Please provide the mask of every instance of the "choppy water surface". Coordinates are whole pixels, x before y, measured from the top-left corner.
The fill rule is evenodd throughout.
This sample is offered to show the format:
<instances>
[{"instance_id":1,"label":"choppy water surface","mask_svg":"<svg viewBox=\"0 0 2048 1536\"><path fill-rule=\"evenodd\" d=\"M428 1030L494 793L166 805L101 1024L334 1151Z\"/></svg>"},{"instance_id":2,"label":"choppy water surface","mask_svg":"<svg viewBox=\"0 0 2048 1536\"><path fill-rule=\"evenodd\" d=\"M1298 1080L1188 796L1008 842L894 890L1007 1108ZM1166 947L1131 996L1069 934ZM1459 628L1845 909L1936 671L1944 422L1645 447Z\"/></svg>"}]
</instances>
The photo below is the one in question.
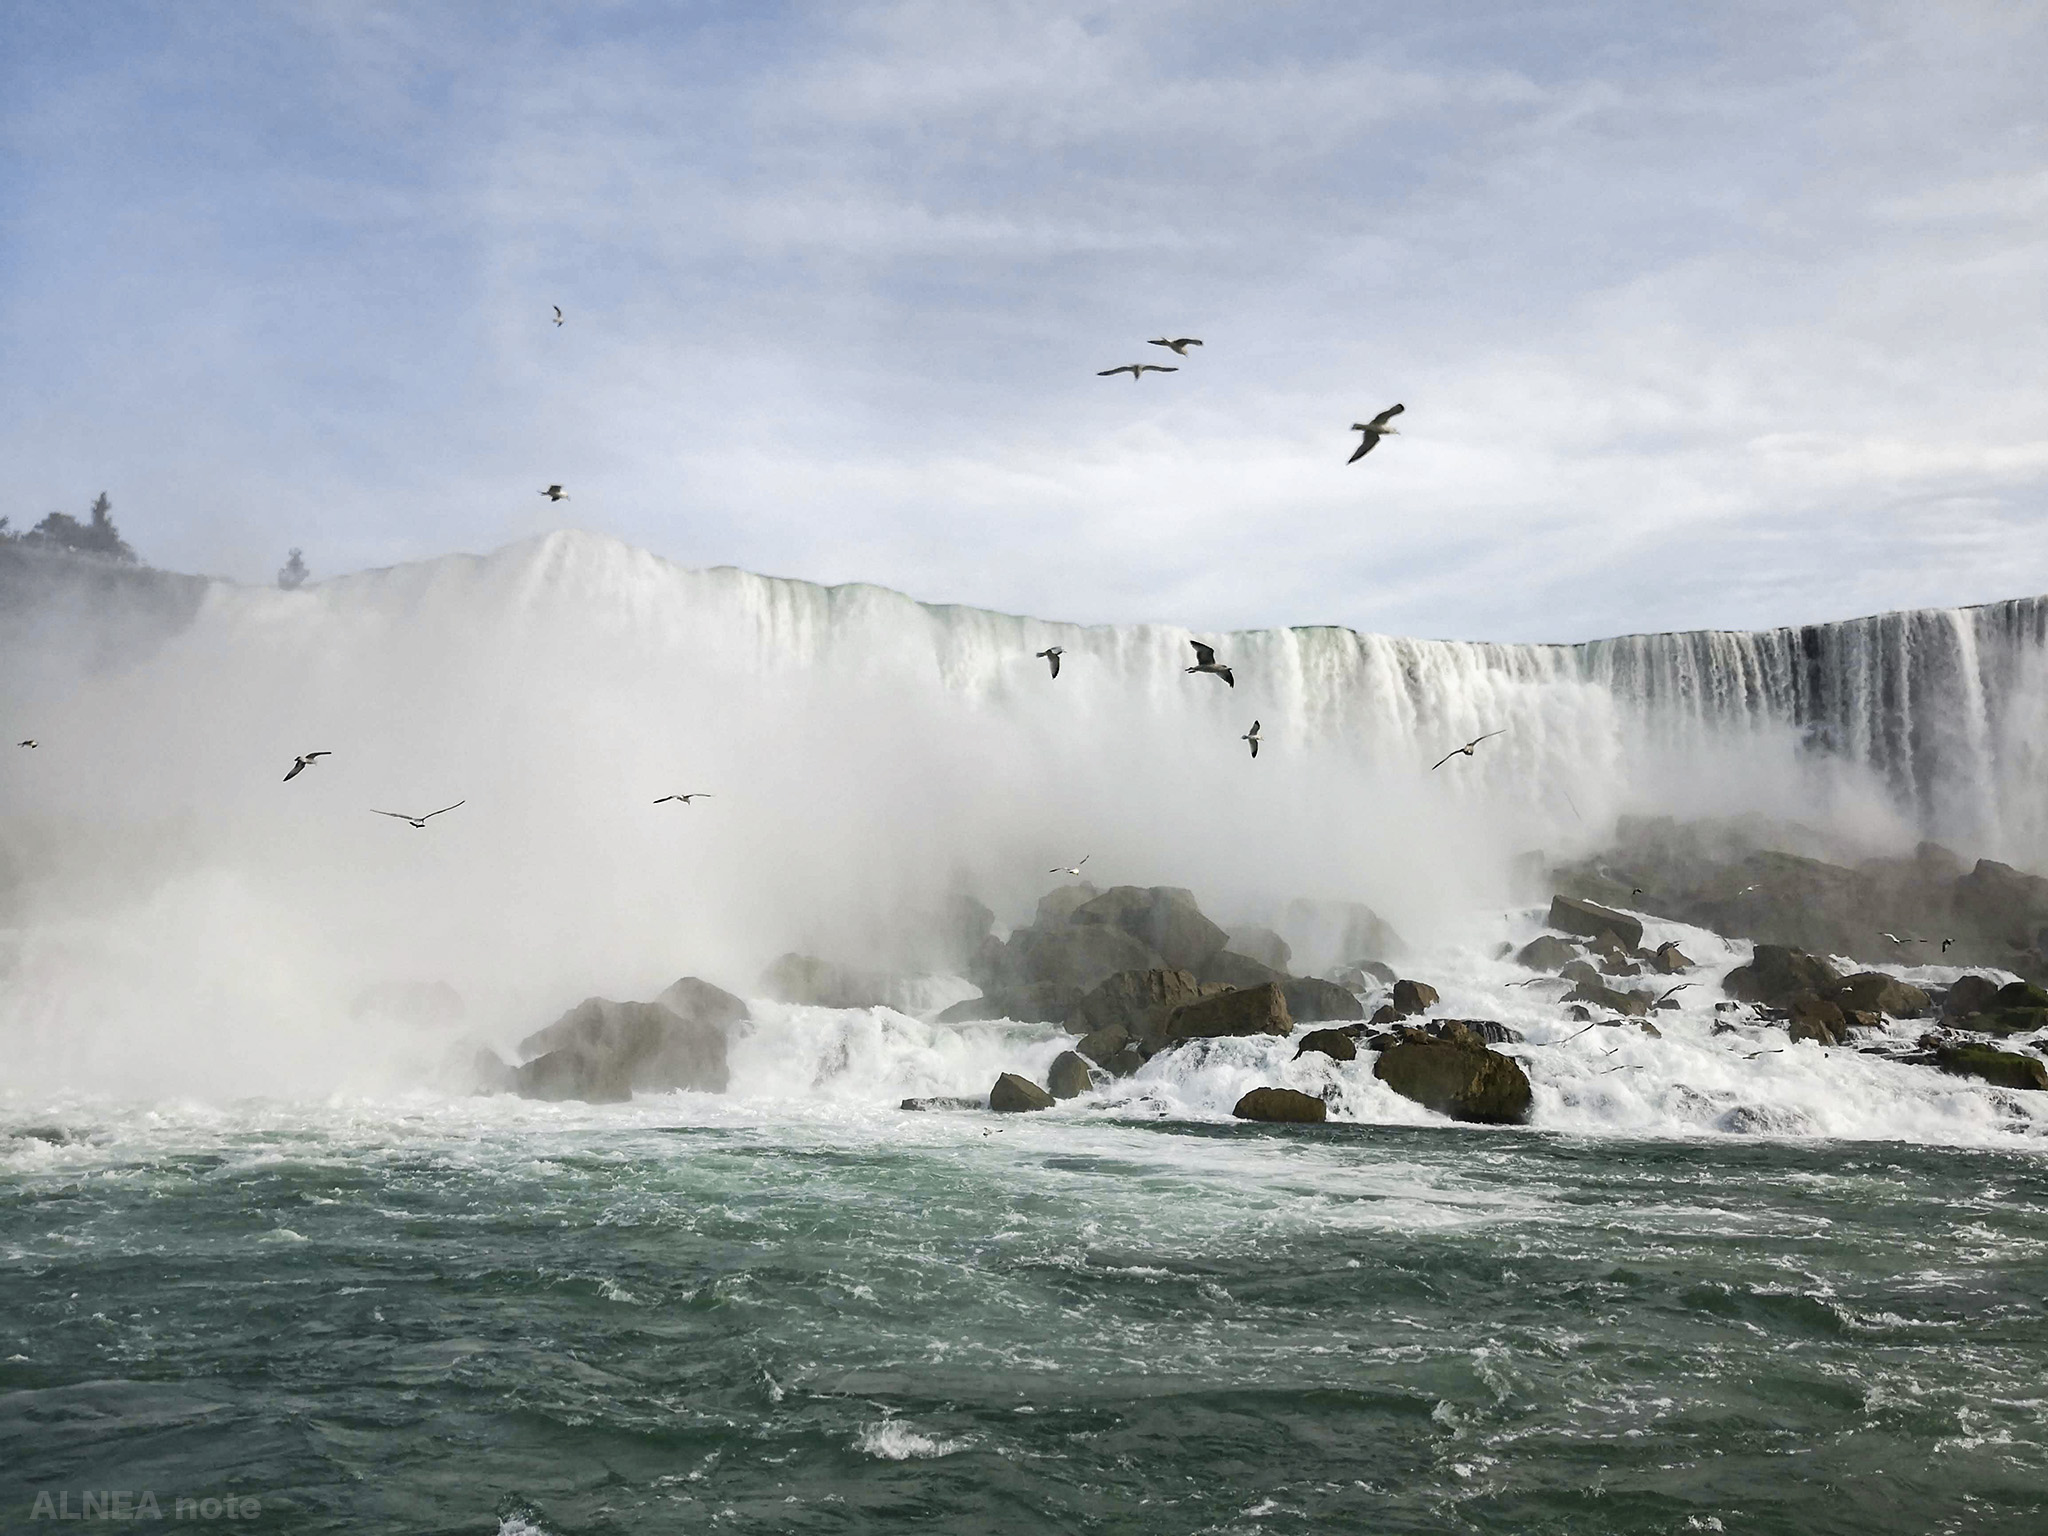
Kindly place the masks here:
<instances>
[{"instance_id":1,"label":"choppy water surface","mask_svg":"<svg viewBox=\"0 0 2048 1536\"><path fill-rule=\"evenodd\" d=\"M152 1489L158 1498L254 1495L263 1512L235 1529L352 1530L1843 1532L2048 1530L2048 1167L2038 1149L1716 1138L1643 1141L1388 1124L1280 1131L1170 1118L1147 1123L1070 1106L1046 1115L911 1114L817 1103L771 1117L682 1095L603 1111L482 1101L137 1110L59 1105L69 1144L24 1136L20 1106L0 1117L0 1528L27 1528L39 1492Z\"/></svg>"}]
</instances>

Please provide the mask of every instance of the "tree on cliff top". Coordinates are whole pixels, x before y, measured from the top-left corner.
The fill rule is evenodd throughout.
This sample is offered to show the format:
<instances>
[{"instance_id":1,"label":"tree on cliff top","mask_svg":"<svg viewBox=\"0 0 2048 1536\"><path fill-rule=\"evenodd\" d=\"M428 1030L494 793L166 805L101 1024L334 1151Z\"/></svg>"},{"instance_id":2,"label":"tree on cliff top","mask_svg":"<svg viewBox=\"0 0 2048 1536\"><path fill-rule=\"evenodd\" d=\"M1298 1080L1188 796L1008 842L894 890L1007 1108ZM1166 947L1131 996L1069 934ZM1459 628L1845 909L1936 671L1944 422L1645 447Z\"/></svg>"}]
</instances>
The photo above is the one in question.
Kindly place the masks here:
<instances>
[{"instance_id":1,"label":"tree on cliff top","mask_svg":"<svg viewBox=\"0 0 2048 1536\"><path fill-rule=\"evenodd\" d=\"M92 504L87 521L83 523L63 512L52 512L32 529L18 537L22 543L92 554L127 563L137 563L137 556L120 534L112 519L110 498L103 491ZM4 520L0 520L0 531L4 531Z\"/></svg>"}]
</instances>

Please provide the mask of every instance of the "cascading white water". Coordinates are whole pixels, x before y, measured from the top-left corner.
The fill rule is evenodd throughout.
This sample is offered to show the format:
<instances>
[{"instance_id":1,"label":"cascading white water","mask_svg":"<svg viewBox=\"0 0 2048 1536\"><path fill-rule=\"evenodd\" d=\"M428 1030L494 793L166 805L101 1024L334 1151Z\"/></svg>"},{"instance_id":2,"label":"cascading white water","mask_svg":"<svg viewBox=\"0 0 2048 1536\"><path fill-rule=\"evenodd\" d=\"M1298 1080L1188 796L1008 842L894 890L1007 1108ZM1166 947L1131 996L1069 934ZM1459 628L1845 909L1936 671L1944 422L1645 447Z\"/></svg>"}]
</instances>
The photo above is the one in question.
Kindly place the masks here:
<instances>
[{"instance_id":1,"label":"cascading white water","mask_svg":"<svg viewBox=\"0 0 2048 1536\"><path fill-rule=\"evenodd\" d=\"M1239 681L1186 675L1188 632L1159 625L1080 627L724 570L686 570L603 537L561 532L498 552L364 573L293 593L136 576L0 619L8 654L0 695L9 737L39 737L0 773L0 1032L59 1077L247 1070L267 1083L291 1063L327 1083L369 1049L349 1001L381 981L447 980L470 1002L469 1028L511 1040L584 995L648 996L686 970L750 991L761 964L790 947L878 965L914 964L919 915L965 889L1015 923L1081 854L1096 881L1186 884L1226 922L1296 896L1363 900L1426 943L1475 929L1474 909L1501 901L1514 854L1594 848L1621 811L1768 812L1881 846L1933 834L1969 854L2048 863L2034 741L2048 720L2042 599L1755 634L1692 633L1549 647L1403 640L1322 627L1211 636ZM420 832L369 810L429 810L460 798L465 806ZM1428 764L1461 741L1496 728L1506 733L1432 773ZM311 747L336 754L287 786L281 772ZM1268 745L1255 763L1238 739L1256 717ZM1055 643L1067 653L1057 682L1032 654ZM713 799L655 808L655 796L694 789Z\"/></svg>"}]
</instances>

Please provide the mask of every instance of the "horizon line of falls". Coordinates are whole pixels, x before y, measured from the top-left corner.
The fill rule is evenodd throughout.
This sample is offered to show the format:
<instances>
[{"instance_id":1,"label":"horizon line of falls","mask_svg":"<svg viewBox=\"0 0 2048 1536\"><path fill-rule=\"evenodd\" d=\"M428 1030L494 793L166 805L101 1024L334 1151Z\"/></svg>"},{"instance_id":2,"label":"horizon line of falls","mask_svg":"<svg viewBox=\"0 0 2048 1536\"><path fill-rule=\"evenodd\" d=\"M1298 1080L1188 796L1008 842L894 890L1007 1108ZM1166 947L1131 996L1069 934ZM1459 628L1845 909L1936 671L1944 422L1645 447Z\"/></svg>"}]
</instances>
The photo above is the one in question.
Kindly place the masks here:
<instances>
[{"instance_id":1,"label":"horizon line of falls","mask_svg":"<svg viewBox=\"0 0 2048 1536\"><path fill-rule=\"evenodd\" d=\"M0 1038L178 1040L204 1052L352 1037L347 1000L390 980L447 980L488 1030L516 1039L584 996L648 997L686 971L750 993L764 964L791 948L880 967L933 968L929 914L963 890L1015 925L1082 855L1095 882L1186 885L1219 922L1262 921L1295 896L1364 901L1416 943L1496 938L1517 854L1591 852L1623 813L1762 816L1807 825L1826 846L1879 851L1931 836L1970 856L2048 865L2039 740L2048 722L2048 599L1761 632L1648 635L1562 646L1404 640L1327 627L1210 634L1238 681L1186 675L1188 631L1157 625L1079 627L722 569L688 570L598 535L555 533L483 557L453 556L334 580L294 592L8 557L0 569L0 718L13 742L0 781ZM370 811L418 812L465 802L421 831ZM1428 767L1458 743L1499 728L1474 756ZM306 750L334 753L288 785L282 772ZM1254 762L1240 738L1257 718L1265 744ZM712 799L655 807L656 796L699 790ZM1034 651L1066 647L1056 682Z\"/></svg>"}]
</instances>

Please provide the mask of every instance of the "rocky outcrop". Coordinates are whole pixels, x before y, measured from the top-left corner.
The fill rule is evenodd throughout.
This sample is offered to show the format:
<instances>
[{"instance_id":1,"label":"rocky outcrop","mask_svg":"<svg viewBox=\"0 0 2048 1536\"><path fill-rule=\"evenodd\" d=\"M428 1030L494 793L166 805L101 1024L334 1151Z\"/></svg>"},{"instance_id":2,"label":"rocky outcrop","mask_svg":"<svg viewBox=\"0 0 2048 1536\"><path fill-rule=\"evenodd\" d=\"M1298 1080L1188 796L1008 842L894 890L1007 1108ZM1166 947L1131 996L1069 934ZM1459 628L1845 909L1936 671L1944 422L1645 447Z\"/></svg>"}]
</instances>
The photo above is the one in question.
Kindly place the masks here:
<instances>
[{"instance_id":1,"label":"rocky outcrop","mask_svg":"<svg viewBox=\"0 0 2048 1536\"><path fill-rule=\"evenodd\" d=\"M1338 984L1314 978L1295 978L1284 981L1282 988L1290 1017L1298 1024L1345 1020L1362 1020L1365 1016L1364 1008L1354 993Z\"/></svg>"},{"instance_id":2,"label":"rocky outcrop","mask_svg":"<svg viewBox=\"0 0 2048 1536\"><path fill-rule=\"evenodd\" d=\"M1324 1123L1327 1118L1327 1105L1323 1099L1291 1089L1272 1087L1259 1087L1244 1094L1233 1108L1233 1115L1238 1119L1276 1123Z\"/></svg>"},{"instance_id":3,"label":"rocky outcrop","mask_svg":"<svg viewBox=\"0 0 2048 1536\"><path fill-rule=\"evenodd\" d=\"M1075 911L1102 894L1092 883L1084 881L1059 887L1041 897L1037 904L1033 926L1040 930L1049 931L1067 924Z\"/></svg>"},{"instance_id":4,"label":"rocky outcrop","mask_svg":"<svg viewBox=\"0 0 2048 1536\"><path fill-rule=\"evenodd\" d=\"M1979 861L1972 870L1955 883L1954 898L1956 911L1986 935L2017 950L2039 953L2044 929L2048 927L2048 879L2022 872L2008 865L1988 859Z\"/></svg>"},{"instance_id":5,"label":"rocky outcrop","mask_svg":"<svg viewBox=\"0 0 2048 1536\"><path fill-rule=\"evenodd\" d=\"M1926 991L1880 972L1870 971L1852 975L1826 992L1825 997L1845 1012L1856 1011L1871 1012L1902 1019L1923 1017L1931 1011L1931 1002Z\"/></svg>"},{"instance_id":6,"label":"rocky outcrop","mask_svg":"<svg viewBox=\"0 0 2048 1536\"><path fill-rule=\"evenodd\" d=\"M1074 910L1068 922L1078 928L1100 927L1120 931L1144 946L1169 968L1195 972L1226 945L1228 934L1202 914L1191 893L1183 888L1116 886Z\"/></svg>"},{"instance_id":7,"label":"rocky outcrop","mask_svg":"<svg viewBox=\"0 0 2048 1536\"><path fill-rule=\"evenodd\" d=\"M1311 1032L1304 1037L1297 1050L1296 1058L1313 1051L1339 1061L1354 1061L1357 1056L1357 1043L1351 1031L1339 1029L1325 1029Z\"/></svg>"},{"instance_id":8,"label":"rocky outcrop","mask_svg":"<svg viewBox=\"0 0 2048 1536\"><path fill-rule=\"evenodd\" d=\"M1390 1002L1398 1018L1408 1018L1425 1012L1440 1000L1436 989L1428 984L1404 978L1396 981L1393 986Z\"/></svg>"},{"instance_id":9,"label":"rocky outcrop","mask_svg":"<svg viewBox=\"0 0 2048 1536\"><path fill-rule=\"evenodd\" d=\"M1064 1023L1069 1032L1082 1036L1077 1048L1081 1054L1105 1066L1127 1047L1138 1046L1141 1056L1152 1048L1144 1043L1158 1034L1173 1011L1216 990L1203 987L1190 972L1178 970L1147 969L1119 972L1094 987L1068 1014Z\"/></svg>"},{"instance_id":10,"label":"rocky outcrop","mask_svg":"<svg viewBox=\"0 0 2048 1536\"><path fill-rule=\"evenodd\" d=\"M1285 983L1288 979L1285 974L1249 957L1226 949L1219 951L1204 962L1195 974L1200 982L1238 988L1254 986L1270 982Z\"/></svg>"},{"instance_id":11,"label":"rocky outcrop","mask_svg":"<svg viewBox=\"0 0 2048 1536\"><path fill-rule=\"evenodd\" d=\"M517 1068L517 1091L526 1098L620 1103L636 1091L693 1090L723 1092L728 1082L726 1029L684 1016L658 1003L621 1003L593 997L521 1043L520 1054L532 1057Z\"/></svg>"},{"instance_id":12,"label":"rocky outcrop","mask_svg":"<svg viewBox=\"0 0 2048 1536\"><path fill-rule=\"evenodd\" d=\"M1579 952L1573 944L1552 934L1544 934L1531 941L1514 955L1516 963L1527 969L1543 972L1556 972L1579 957Z\"/></svg>"},{"instance_id":13,"label":"rocky outcrop","mask_svg":"<svg viewBox=\"0 0 2048 1536\"><path fill-rule=\"evenodd\" d=\"M1973 1077L2000 1087L2025 1090L2048 1090L2048 1065L2036 1056L2002 1050L1980 1043L1945 1044L1936 1049L1936 1063L1941 1070L1952 1075Z\"/></svg>"},{"instance_id":14,"label":"rocky outcrop","mask_svg":"<svg viewBox=\"0 0 2048 1536\"><path fill-rule=\"evenodd\" d=\"M1639 920L1593 902L1559 894L1553 897L1545 925L1558 931L1595 939L1610 937L1625 951L1633 951L1641 944L1642 926Z\"/></svg>"},{"instance_id":15,"label":"rocky outcrop","mask_svg":"<svg viewBox=\"0 0 2048 1536\"><path fill-rule=\"evenodd\" d=\"M1693 968L1695 964L1674 942L1666 942L1657 948L1650 960L1651 967L1662 974L1679 974Z\"/></svg>"},{"instance_id":16,"label":"rocky outcrop","mask_svg":"<svg viewBox=\"0 0 2048 1536\"><path fill-rule=\"evenodd\" d=\"M987 991L1002 990L1019 985L1050 983L1072 987L1084 992L1119 972L1159 968L1162 962L1152 949L1118 928L1100 924L1072 924L1048 930L1022 929L1013 934L990 982L974 977Z\"/></svg>"},{"instance_id":17,"label":"rocky outcrop","mask_svg":"<svg viewBox=\"0 0 2048 1536\"><path fill-rule=\"evenodd\" d=\"M1632 1017L1642 1017L1648 1013L1651 1000L1646 994L1609 988L1601 978L1580 976L1564 1000L1601 1008Z\"/></svg>"},{"instance_id":18,"label":"rocky outcrop","mask_svg":"<svg viewBox=\"0 0 2048 1536\"><path fill-rule=\"evenodd\" d=\"M1749 963L1730 972L1723 983L1728 996L1744 1001L1786 1008L1800 994L1824 995L1839 985L1843 978L1824 960L1803 951L1779 945L1758 944Z\"/></svg>"},{"instance_id":19,"label":"rocky outcrop","mask_svg":"<svg viewBox=\"0 0 2048 1536\"><path fill-rule=\"evenodd\" d=\"M1994 1006L2001 985L1992 978L1978 975L1964 975L1952 984L1942 1001L1942 1018L1952 1021L1965 1020Z\"/></svg>"},{"instance_id":20,"label":"rocky outcrop","mask_svg":"<svg viewBox=\"0 0 2048 1536\"><path fill-rule=\"evenodd\" d=\"M2034 983L2018 981L2002 986L1994 996L1989 1006L1968 1021L1968 1027L1974 1030L2005 1035L2029 1032L2048 1027L2048 991Z\"/></svg>"},{"instance_id":21,"label":"rocky outcrop","mask_svg":"<svg viewBox=\"0 0 2048 1536\"><path fill-rule=\"evenodd\" d=\"M1036 1111L1052 1108L1056 1101L1052 1095L1036 1084L1018 1075L1006 1072L1000 1075L990 1092L989 1108L994 1111L1007 1113Z\"/></svg>"},{"instance_id":22,"label":"rocky outcrop","mask_svg":"<svg viewBox=\"0 0 2048 1536\"><path fill-rule=\"evenodd\" d=\"M1255 987L1224 992L1176 1008L1157 1029L1149 1030L1139 1043L1153 1053L1186 1040L1260 1035L1290 1035L1294 1029L1281 987L1270 983Z\"/></svg>"},{"instance_id":23,"label":"rocky outcrop","mask_svg":"<svg viewBox=\"0 0 2048 1536\"><path fill-rule=\"evenodd\" d=\"M1279 934L1270 928L1258 925L1247 925L1229 929L1226 947L1228 952L1253 959L1270 970L1285 975L1292 962L1292 949Z\"/></svg>"},{"instance_id":24,"label":"rocky outcrop","mask_svg":"<svg viewBox=\"0 0 2048 1536\"><path fill-rule=\"evenodd\" d=\"M1093 1086L1093 1078L1088 1062L1072 1050L1061 1053L1048 1068L1047 1089L1056 1100L1072 1099L1090 1091Z\"/></svg>"},{"instance_id":25,"label":"rocky outcrop","mask_svg":"<svg viewBox=\"0 0 2048 1536\"><path fill-rule=\"evenodd\" d=\"M1529 1081L1517 1062L1481 1045L1434 1038L1415 1030L1403 1030L1399 1039L1380 1054L1374 1068L1375 1076L1394 1091L1427 1108L1457 1120L1481 1123L1522 1123L1532 1102Z\"/></svg>"},{"instance_id":26,"label":"rocky outcrop","mask_svg":"<svg viewBox=\"0 0 2048 1536\"><path fill-rule=\"evenodd\" d=\"M741 998L695 976L685 976L673 983L653 1000L685 1018L702 1024L725 1029L750 1021L750 1009Z\"/></svg>"},{"instance_id":27,"label":"rocky outcrop","mask_svg":"<svg viewBox=\"0 0 2048 1536\"><path fill-rule=\"evenodd\" d=\"M1794 1042L1810 1040L1823 1045L1838 1045L1847 1038L1847 1021L1842 1009L1834 1003L1804 993L1793 1000L1787 1026L1789 1038Z\"/></svg>"},{"instance_id":28,"label":"rocky outcrop","mask_svg":"<svg viewBox=\"0 0 2048 1536\"><path fill-rule=\"evenodd\" d=\"M1007 1019L1019 1022L1063 1022L1084 994L1077 987L1057 982L1042 982L1003 989L951 1005L936 1016L939 1023L952 1023Z\"/></svg>"}]
</instances>

